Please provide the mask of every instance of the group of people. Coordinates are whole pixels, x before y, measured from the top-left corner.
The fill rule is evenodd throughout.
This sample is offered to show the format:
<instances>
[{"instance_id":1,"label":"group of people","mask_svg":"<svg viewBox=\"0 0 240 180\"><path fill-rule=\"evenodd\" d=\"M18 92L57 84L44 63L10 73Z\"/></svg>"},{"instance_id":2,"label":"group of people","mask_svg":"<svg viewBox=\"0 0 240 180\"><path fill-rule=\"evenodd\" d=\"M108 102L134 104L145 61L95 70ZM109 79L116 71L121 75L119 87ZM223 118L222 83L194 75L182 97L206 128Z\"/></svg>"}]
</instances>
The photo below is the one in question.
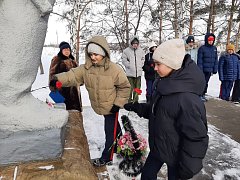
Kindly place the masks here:
<instances>
[{"instance_id":1,"label":"group of people","mask_svg":"<svg viewBox=\"0 0 240 180\"><path fill-rule=\"evenodd\" d=\"M197 64L204 74L206 82L205 90L201 97L203 101L207 101L205 95L207 92L208 87L208 83L212 74L216 74L218 71L219 79L221 82L219 97L224 100L228 101L230 100L236 103L240 103L240 83L239 85L240 77L240 50L235 54L235 46L232 44L226 44L226 52L222 52L218 60L218 54L216 46L214 46L215 40L215 35L211 33L205 35L205 43L200 48L196 42L195 44L194 36L188 36L186 43L186 53L190 55L191 57ZM231 97L231 90L233 95ZM233 92L232 89L233 87Z\"/></svg>"},{"instance_id":2,"label":"group of people","mask_svg":"<svg viewBox=\"0 0 240 180\"><path fill-rule=\"evenodd\" d=\"M202 161L206 154L208 146L207 123L206 112L204 102L200 97L204 97L207 90L209 80L212 74L219 72L221 82L222 95L226 100L227 95L226 87L230 87L231 83L227 82L231 76L229 75L231 71L235 73L240 71L233 68L239 67L239 57L234 52L233 45L227 45L227 53L222 55L218 61L217 49L214 45L215 38L214 34L207 34L205 37L205 44L199 48L197 47L193 36L189 36L185 42L181 39L174 39L164 42L158 46L154 43L149 44L149 51L146 55L140 46L139 39L136 35L131 39L129 47L124 50L122 56L122 62L125 67L125 71L118 65L112 62L110 58L110 49L105 37L101 36L95 36L88 41L85 50L85 64L78 66L71 54L71 49L68 43L65 42L60 44L60 51L57 56L53 58L50 70L50 90L56 90L56 82L62 82L62 89L76 87L77 91L79 86L85 84L93 110L98 114L104 116L105 143L105 147L100 158L95 159L92 163L96 166L102 166L112 162L112 155L116 150L116 134L121 135L121 129L118 120L118 112L122 108L128 111L134 111L140 116L149 120L149 144L150 150L142 171L141 180L150 180L157 179L157 173L165 162L168 167L168 180L185 179L189 179L199 172L203 168ZM139 103L137 93L132 89L140 88L142 72L144 70L147 86L146 102ZM235 74L231 80L232 82L240 76ZM66 103L68 109L72 108ZM238 80L234 84L240 84ZM59 69L65 70L60 73ZM222 71L220 70L223 65L224 67Z\"/></svg>"}]
</instances>

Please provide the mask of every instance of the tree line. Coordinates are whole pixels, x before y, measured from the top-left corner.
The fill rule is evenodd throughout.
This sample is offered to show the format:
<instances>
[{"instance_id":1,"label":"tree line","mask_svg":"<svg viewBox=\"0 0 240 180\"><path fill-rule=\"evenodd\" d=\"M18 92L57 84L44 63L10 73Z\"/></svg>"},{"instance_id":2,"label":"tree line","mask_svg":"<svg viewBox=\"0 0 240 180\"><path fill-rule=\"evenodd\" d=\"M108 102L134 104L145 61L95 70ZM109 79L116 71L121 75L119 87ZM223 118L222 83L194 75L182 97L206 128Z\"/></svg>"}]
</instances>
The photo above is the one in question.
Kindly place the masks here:
<instances>
[{"instance_id":1,"label":"tree line","mask_svg":"<svg viewBox=\"0 0 240 180\"><path fill-rule=\"evenodd\" d=\"M79 51L81 48L91 36L97 34L106 36L114 47L121 51L127 47L129 43L129 39L134 35L138 35L142 43L153 41L159 44L167 39L178 38L185 38L189 35L194 35L196 39L200 38L208 32L213 32L216 36L216 44L226 44L231 43L235 44L237 50L239 46L240 30L240 0L175 0L171 1L163 0L57 0L56 3L64 6L62 13L54 12L54 13L59 15L63 21L67 21L67 27L71 35L70 41L77 59L79 58Z\"/></svg>"}]
</instances>

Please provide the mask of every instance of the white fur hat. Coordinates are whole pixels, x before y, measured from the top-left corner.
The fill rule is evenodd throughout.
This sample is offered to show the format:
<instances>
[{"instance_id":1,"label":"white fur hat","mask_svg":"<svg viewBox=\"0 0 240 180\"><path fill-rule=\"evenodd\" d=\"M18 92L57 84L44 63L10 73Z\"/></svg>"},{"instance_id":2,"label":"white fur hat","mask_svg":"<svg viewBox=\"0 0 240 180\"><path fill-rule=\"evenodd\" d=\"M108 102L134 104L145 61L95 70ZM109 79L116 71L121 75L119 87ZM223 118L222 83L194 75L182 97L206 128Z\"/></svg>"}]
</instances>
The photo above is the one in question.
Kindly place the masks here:
<instances>
[{"instance_id":1,"label":"white fur hat","mask_svg":"<svg viewBox=\"0 0 240 180\"><path fill-rule=\"evenodd\" d=\"M154 52L153 55L153 60L157 61L173 69L177 70L181 68L182 64L185 54L185 50L184 41L181 39L173 39L162 43L163 44L160 44Z\"/></svg>"},{"instance_id":2,"label":"white fur hat","mask_svg":"<svg viewBox=\"0 0 240 180\"><path fill-rule=\"evenodd\" d=\"M88 49L88 53L95 53L100 55L105 56L106 54L102 47L96 44L92 43L90 43L87 48L88 48L87 51Z\"/></svg>"},{"instance_id":3,"label":"white fur hat","mask_svg":"<svg viewBox=\"0 0 240 180\"><path fill-rule=\"evenodd\" d=\"M149 43L148 46L149 48L153 47L157 47L156 43L153 41Z\"/></svg>"}]
</instances>

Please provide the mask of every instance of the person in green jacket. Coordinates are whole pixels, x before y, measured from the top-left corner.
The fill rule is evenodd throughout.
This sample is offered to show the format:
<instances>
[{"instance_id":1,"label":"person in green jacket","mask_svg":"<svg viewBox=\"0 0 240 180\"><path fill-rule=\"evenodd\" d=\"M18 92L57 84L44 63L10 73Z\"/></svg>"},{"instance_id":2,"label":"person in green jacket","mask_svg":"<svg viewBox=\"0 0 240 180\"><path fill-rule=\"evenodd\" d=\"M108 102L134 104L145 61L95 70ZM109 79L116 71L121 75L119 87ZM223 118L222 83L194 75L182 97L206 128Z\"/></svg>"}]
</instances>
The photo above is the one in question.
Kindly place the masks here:
<instances>
[{"instance_id":1,"label":"person in green jacket","mask_svg":"<svg viewBox=\"0 0 240 180\"><path fill-rule=\"evenodd\" d=\"M49 84L55 88L57 80L61 82L63 87L75 86L84 84L88 92L91 105L94 111L98 114L104 116L104 127L106 140L105 143L105 147L100 158L95 159L92 163L96 166L102 166L111 163L112 159L113 151L115 151L116 147L112 146L115 140L117 135L121 134L121 129L119 124L117 120L118 114L119 109L123 107L128 101L130 90L130 84L122 68L118 65L110 61L110 49L106 39L102 36L95 36L90 39L85 49L85 64L80 65L79 67L70 69L70 71L54 75L54 79Z\"/></svg>"}]
</instances>

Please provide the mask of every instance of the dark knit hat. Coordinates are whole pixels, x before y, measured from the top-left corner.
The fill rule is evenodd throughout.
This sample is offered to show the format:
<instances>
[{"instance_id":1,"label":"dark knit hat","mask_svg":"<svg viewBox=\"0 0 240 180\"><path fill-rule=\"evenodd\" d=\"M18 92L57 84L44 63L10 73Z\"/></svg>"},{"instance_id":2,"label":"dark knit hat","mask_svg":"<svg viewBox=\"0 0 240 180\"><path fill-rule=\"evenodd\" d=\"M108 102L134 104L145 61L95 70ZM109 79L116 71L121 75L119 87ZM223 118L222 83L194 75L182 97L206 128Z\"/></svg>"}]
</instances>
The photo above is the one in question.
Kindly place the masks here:
<instances>
[{"instance_id":1,"label":"dark knit hat","mask_svg":"<svg viewBox=\"0 0 240 180\"><path fill-rule=\"evenodd\" d=\"M193 42L195 42L194 36L188 36L187 40L186 41L187 44L191 42L195 43Z\"/></svg>"},{"instance_id":2,"label":"dark knit hat","mask_svg":"<svg viewBox=\"0 0 240 180\"><path fill-rule=\"evenodd\" d=\"M64 41L60 43L59 46L61 52L64 48L65 49L69 48L71 51L71 48L69 44L70 43L68 43Z\"/></svg>"}]
</instances>

